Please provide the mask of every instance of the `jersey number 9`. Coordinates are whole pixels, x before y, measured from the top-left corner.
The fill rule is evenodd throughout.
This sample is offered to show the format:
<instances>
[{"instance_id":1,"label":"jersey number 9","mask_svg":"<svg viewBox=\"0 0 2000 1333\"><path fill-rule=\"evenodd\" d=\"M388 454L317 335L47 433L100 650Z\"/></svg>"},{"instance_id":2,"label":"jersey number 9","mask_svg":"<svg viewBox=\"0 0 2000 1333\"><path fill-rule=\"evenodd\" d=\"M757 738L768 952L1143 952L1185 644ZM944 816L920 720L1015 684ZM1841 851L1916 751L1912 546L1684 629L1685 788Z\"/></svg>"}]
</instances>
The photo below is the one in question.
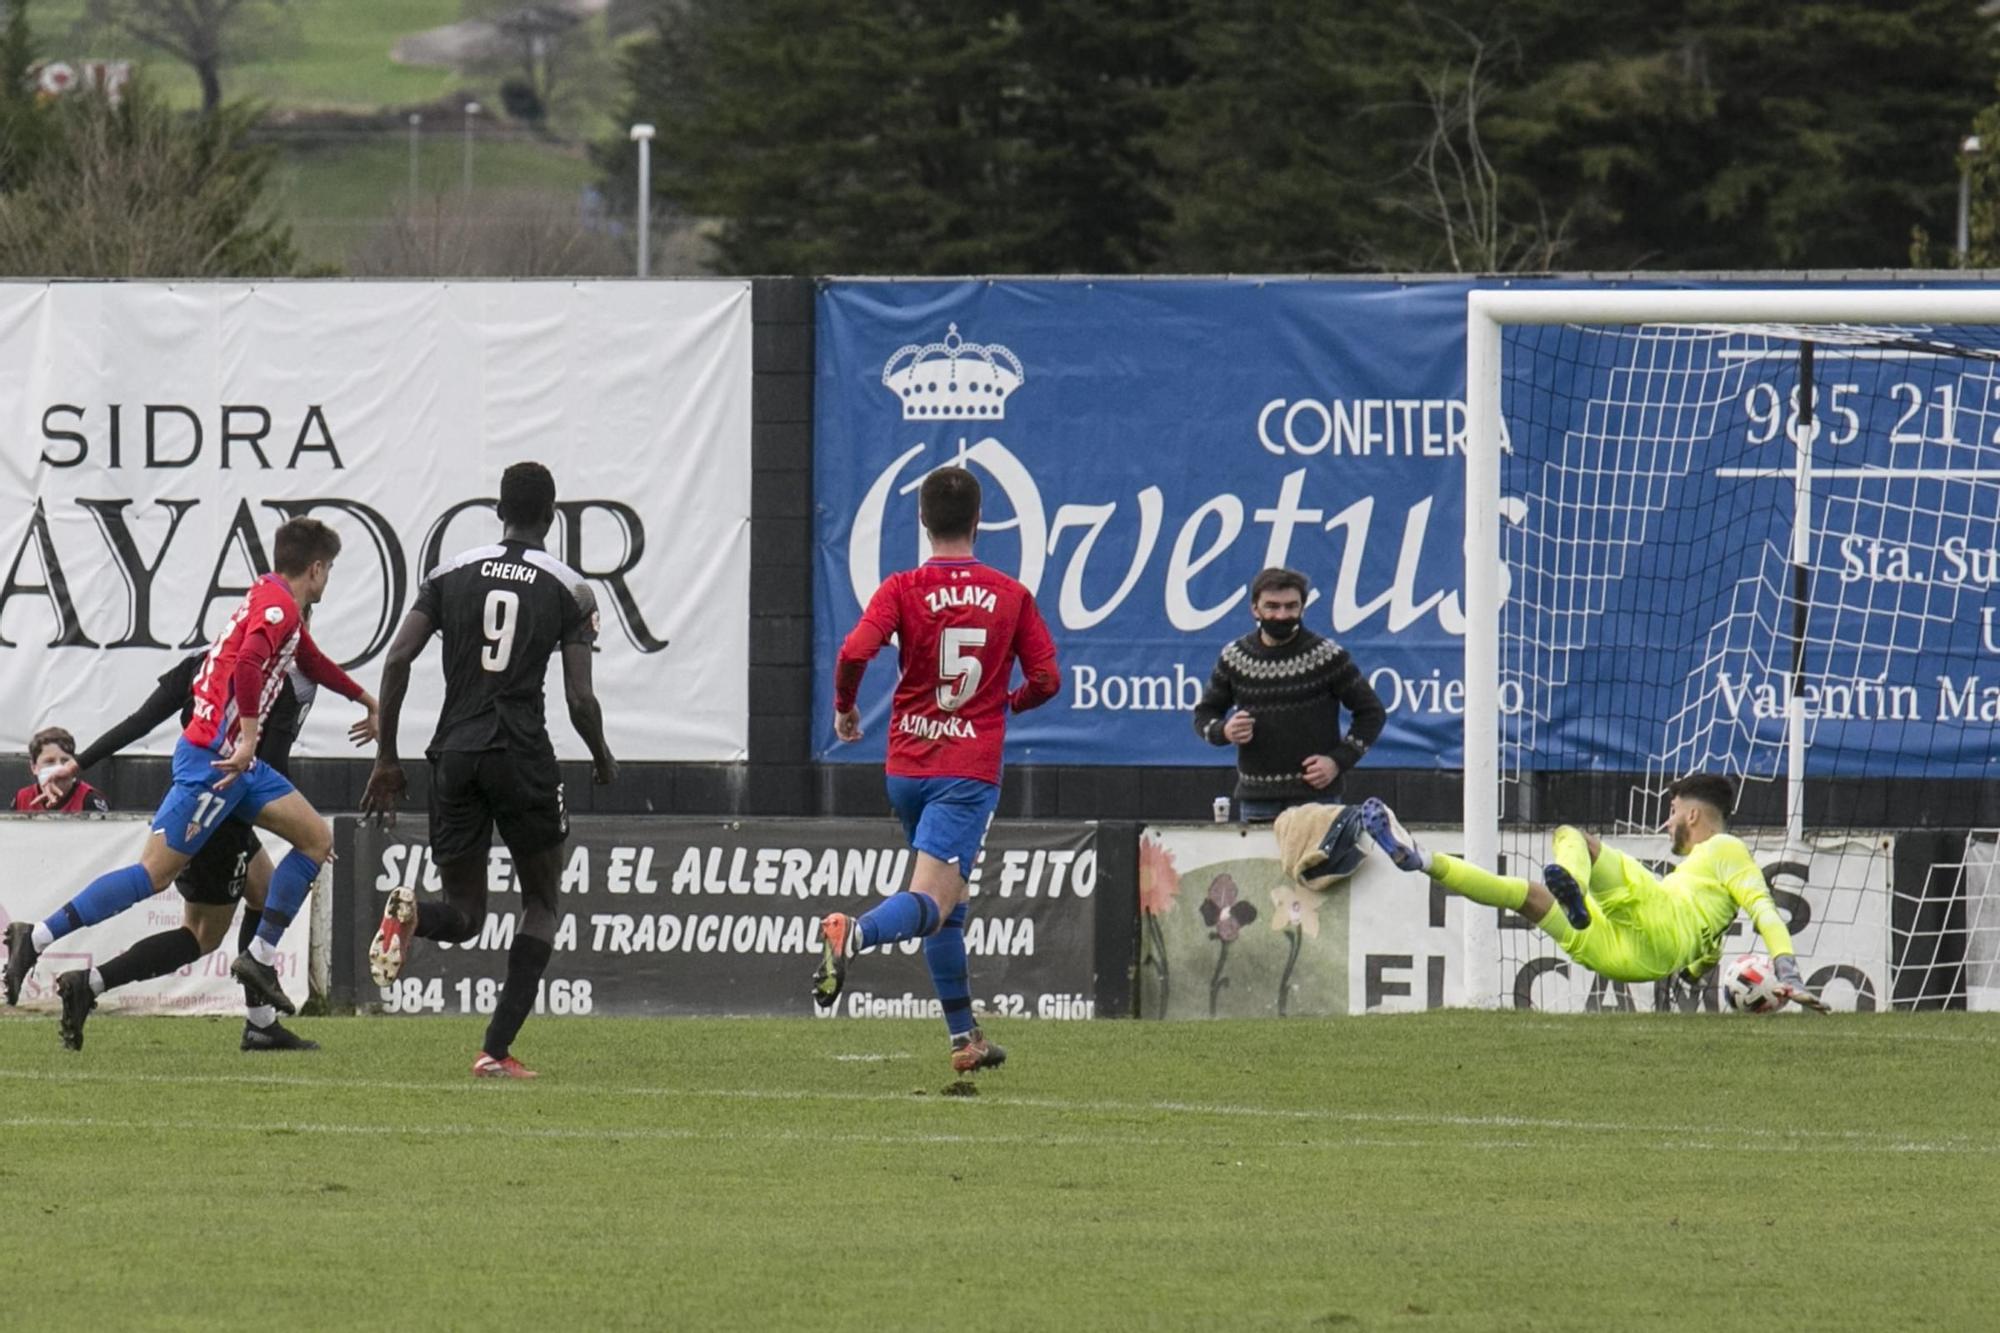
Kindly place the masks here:
<instances>
[{"instance_id":1,"label":"jersey number 9","mask_svg":"<svg viewBox=\"0 0 2000 1333\"><path fill-rule=\"evenodd\" d=\"M518 622L519 594L506 590L494 590L488 593L483 609L483 631L487 643L481 654L481 664L486 671L498 673L505 670L511 659Z\"/></svg>"}]
</instances>

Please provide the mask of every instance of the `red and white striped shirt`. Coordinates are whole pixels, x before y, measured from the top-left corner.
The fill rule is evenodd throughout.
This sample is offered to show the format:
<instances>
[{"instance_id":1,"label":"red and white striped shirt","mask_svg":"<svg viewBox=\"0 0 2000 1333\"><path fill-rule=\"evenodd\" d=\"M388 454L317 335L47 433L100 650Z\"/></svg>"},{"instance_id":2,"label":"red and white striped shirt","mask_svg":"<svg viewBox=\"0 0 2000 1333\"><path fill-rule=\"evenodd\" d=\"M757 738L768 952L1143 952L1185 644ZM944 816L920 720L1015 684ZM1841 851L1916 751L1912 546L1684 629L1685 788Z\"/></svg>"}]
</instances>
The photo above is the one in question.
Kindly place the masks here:
<instances>
[{"instance_id":1,"label":"red and white striped shirt","mask_svg":"<svg viewBox=\"0 0 2000 1333\"><path fill-rule=\"evenodd\" d=\"M240 721L246 715L262 720L274 703L295 660L305 678L355 700L363 689L317 647L309 634L288 585L278 575L266 575L253 584L210 649L193 682L193 710L183 735L195 745L225 753L233 749L240 735Z\"/></svg>"}]
</instances>

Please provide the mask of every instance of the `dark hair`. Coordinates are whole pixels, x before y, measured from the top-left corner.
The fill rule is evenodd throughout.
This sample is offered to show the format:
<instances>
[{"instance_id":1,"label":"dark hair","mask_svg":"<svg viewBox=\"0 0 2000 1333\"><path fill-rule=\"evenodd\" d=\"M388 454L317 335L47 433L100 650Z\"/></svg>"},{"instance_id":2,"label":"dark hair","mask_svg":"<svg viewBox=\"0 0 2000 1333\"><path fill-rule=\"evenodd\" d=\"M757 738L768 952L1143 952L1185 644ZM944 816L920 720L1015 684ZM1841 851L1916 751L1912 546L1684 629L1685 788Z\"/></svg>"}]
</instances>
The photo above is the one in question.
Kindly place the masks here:
<instances>
[{"instance_id":1,"label":"dark hair","mask_svg":"<svg viewBox=\"0 0 2000 1333\"><path fill-rule=\"evenodd\" d=\"M921 486L919 496L921 522L933 539L959 539L972 537L981 512L981 489L978 481L968 469L958 466L944 466L929 472Z\"/></svg>"},{"instance_id":2,"label":"dark hair","mask_svg":"<svg viewBox=\"0 0 2000 1333\"><path fill-rule=\"evenodd\" d=\"M1701 802L1714 808L1726 821L1735 809L1736 787L1727 777L1711 774L1694 774L1679 779L1668 787L1667 795Z\"/></svg>"},{"instance_id":3,"label":"dark hair","mask_svg":"<svg viewBox=\"0 0 2000 1333\"><path fill-rule=\"evenodd\" d=\"M1267 590L1292 589L1298 591L1302 603L1309 594L1309 581L1302 573L1290 569L1275 567L1264 569L1253 579L1250 589L1252 607Z\"/></svg>"},{"instance_id":4,"label":"dark hair","mask_svg":"<svg viewBox=\"0 0 2000 1333\"><path fill-rule=\"evenodd\" d=\"M322 521L302 516L290 519L278 528L273 545L273 565L276 573L286 576L302 576L316 561L333 561L340 552L342 544L338 533Z\"/></svg>"},{"instance_id":5,"label":"dark hair","mask_svg":"<svg viewBox=\"0 0 2000 1333\"><path fill-rule=\"evenodd\" d=\"M552 523L555 515L556 488L551 472L539 462L525 461L510 465L503 473L497 511L502 522L509 525L536 526Z\"/></svg>"},{"instance_id":6,"label":"dark hair","mask_svg":"<svg viewBox=\"0 0 2000 1333\"><path fill-rule=\"evenodd\" d=\"M53 726L44 728L34 734L29 743L27 756L31 762L38 758L42 750L51 743L57 744L69 757L74 758L77 752L77 745L73 734L65 728Z\"/></svg>"}]
</instances>

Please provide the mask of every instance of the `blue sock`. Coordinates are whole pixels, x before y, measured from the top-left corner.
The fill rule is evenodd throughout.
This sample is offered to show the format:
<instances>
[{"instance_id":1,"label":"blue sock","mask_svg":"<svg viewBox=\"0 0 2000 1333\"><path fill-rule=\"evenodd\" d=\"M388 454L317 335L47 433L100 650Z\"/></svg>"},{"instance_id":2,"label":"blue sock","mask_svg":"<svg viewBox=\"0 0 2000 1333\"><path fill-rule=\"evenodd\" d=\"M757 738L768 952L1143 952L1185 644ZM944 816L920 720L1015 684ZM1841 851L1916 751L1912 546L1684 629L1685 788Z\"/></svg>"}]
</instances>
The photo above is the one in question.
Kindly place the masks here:
<instances>
[{"instance_id":1,"label":"blue sock","mask_svg":"<svg viewBox=\"0 0 2000 1333\"><path fill-rule=\"evenodd\" d=\"M939 916L936 904L929 896L910 890L902 890L859 918L857 947L864 949L902 941L928 934L938 926Z\"/></svg>"},{"instance_id":2,"label":"blue sock","mask_svg":"<svg viewBox=\"0 0 2000 1333\"><path fill-rule=\"evenodd\" d=\"M974 1026L968 977L968 969L963 927L967 913L967 904L961 902L945 920L938 932L924 941L924 954L951 1036L956 1037L969 1033Z\"/></svg>"},{"instance_id":3,"label":"blue sock","mask_svg":"<svg viewBox=\"0 0 2000 1333\"><path fill-rule=\"evenodd\" d=\"M100 875L43 923L53 937L59 939L77 929L106 921L152 896L154 891L150 876L142 865L136 863Z\"/></svg>"},{"instance_id":4,"label":"blue sock","mask_svg":"<svg viewBox=\"0 0 2000 1333\"><path fill-rule=\"evenodd\" d=\"M256 938L274 949L309 894L320 868L317 862L294 849L275 868L268 887Z\"/></svg>"}]
</instances>

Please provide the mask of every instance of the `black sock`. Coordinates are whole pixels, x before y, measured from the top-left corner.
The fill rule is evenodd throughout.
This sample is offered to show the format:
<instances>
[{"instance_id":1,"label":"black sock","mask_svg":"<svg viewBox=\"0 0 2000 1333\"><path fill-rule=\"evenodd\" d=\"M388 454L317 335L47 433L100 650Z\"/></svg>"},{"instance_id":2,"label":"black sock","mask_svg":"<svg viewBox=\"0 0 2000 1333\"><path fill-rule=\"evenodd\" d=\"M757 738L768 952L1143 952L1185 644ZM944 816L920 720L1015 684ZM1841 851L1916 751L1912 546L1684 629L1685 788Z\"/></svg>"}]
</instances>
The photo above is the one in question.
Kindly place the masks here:
<instances>
[{"instance_id":1,"label":"black sock","mask_svg":"<svg viewBox=\"0 0 2000 1333\"><path fill-rule=\"evenodd\" d=\"M98 969L106 991L136 982L164 976L198 960L204 953L195 934L185 926L144 937L122 953L100 965Z\"/></svg>"},{"instance_id":2,"label":"black sock","mask_svg":"<svg viewBox=\"0 0 2000 1333\"><path fill-rule=\"evenodd\" d=\"M421 938L457 943L470 939L474 933L467 917L459 908L447 902L423 902L418 904L415 934Z\"/></svg>"},{"instance_id":3,"label":"black sock","mask_svg":"<svg viewBox=\"0 0 2000 1333\"><path fill-rule=\"evenodd\" d=\"M484 1052L496 1060L503 1059L509 1054L511 1044L534 1006L539 984L552 954L551 941L523 934L516 936L509 953L507 977L484 1041Z\"/></svg>"},{"instance_id":4,"label":"black sock","mask_svg":"<svg viewBox=\"0 0 2000 1333\"><path fill-rule=\"evenodd\" d=\"M237 937L238 953L247 952L251 941L255 937L262 918L261 908L253 908L245 902L242 913L242 918ZM264 1003L260 996L246 987L244 991L246 1007L256 1007Z\"/></svg>"}]
</instances>

